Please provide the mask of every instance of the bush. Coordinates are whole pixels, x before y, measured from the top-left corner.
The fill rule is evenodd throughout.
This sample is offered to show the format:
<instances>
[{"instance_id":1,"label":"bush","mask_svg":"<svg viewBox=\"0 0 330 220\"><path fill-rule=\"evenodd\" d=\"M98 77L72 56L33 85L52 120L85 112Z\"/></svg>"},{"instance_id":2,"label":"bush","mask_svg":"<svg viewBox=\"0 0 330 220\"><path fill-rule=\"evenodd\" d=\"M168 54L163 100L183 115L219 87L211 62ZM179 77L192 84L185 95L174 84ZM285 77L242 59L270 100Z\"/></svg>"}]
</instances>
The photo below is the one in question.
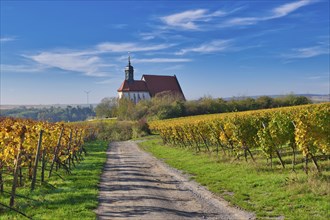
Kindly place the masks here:
<instances>
[{"instance_id":1,"label":"bush","mask_svg":"<svg viewBox=\"0 0 330 220\"><path fill-rule=\"evenodd\" d=\"M129 121L117 121L113 123L100 122L97 126L98 133L97 134L97 138L106 141L110 142L113 141L123 141L128 140L133 138L142 137L147 135L150 134L150 131L147 124L145 120L141 120L137 122Z\"/></svg>"}]
</instances>

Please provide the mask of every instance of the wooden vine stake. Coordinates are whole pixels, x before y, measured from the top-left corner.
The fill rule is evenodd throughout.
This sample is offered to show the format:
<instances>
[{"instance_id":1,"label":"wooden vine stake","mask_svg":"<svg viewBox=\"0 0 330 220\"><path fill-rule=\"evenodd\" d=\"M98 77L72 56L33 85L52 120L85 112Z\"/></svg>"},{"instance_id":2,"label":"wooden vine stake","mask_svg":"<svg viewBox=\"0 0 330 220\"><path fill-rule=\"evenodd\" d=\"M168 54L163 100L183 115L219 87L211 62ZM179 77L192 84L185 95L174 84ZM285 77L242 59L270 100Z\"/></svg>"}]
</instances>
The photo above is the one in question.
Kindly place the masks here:
<instances>
[{"instance_id":1,"label":"wooden vine stake","mask_svg":"<svg viewBox=\"0 0 330 220\"><path fill-rule=\"evenodd\" d=\"M33 191L35 187L36 180L37 174L38 164L40 151L42 143L42 140L43 130L40 130L39 138L37 148L35 160L34 164L32 180L31 185L31 190Z\"/></svg>"},{"instance_id":2,"label":"wooden vine stake","mask_svg":"<svg viewBox=\"0 0 330 220\"><path fill-rule=\"evenodd\" d=\"M57 159L57 155L59 150L62 136L63 135L64 127L62 127L58 141L57 145L55 149L53 161L52 161L49 172L49 176L48 176L50 179L54 165L54 163L55 163Z\"/></svg>"},{"instance_id":3,"label":"wooden vine stake","mask_svg":"<svg viewBox=\"0 0 330 220\"><path fill-rule=\"evenodd\" d=\"M71 152L71 148L72 136L72 131L71 129L70 133L68 147L68 154L69 154L68 158L66 162L68 163L68 169L71 169L71 156L72 156L70 152Z\"/></svg>"},{"instance_id":4,"label":"wooden vine stake","mask_svg":"<svg viewBox=\"0 0 330 220\"><path fill-rule=\"evenodd\" d=\"M4 191L4 187L2 186L4 186L3 182L2 171L2 165L0 161L0 193L3 193Z\"/></svg>"},{"instance_id":5,"label":"wooden vine stake","mask_svg":"<svg viewBox=\"0 0 330 220\"><path fill-rule=\"evenodd\" d=\"M21 131L20 134L20 142L18 151L16 159L16 161L14 169L14 176L13 181L11 194L10 199L10 207L14 206L15 197L17 184L18 177L18 173L20 166L21 156L21 152L23 145L22 147L25 137L26 128L27 127L23 126Z\"/></svg>"},{"instance_id":6,"label":"wooden vine stake","mask_svg":"<svg viewBox=\"0 0 330 220\"><path fill-rule=\"evenodd\" d=\"M41 173L41 182L44 182L44 176L46 165L46 157L45 159L46 155L46 151L47 150L43 149L42 154L42 158Z\"/></svg>"}]
</instances>

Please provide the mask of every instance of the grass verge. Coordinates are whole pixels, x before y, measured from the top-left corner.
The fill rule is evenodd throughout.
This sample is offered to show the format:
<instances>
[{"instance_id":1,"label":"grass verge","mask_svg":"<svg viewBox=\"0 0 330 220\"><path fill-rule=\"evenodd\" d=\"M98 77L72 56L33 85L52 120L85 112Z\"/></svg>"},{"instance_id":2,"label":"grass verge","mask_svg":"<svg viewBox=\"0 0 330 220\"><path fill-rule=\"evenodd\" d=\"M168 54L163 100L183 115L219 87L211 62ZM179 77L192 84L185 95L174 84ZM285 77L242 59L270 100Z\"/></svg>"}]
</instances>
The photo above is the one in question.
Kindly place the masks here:
<instances>
[{"instance_id":1,"label":"grass verge","mask_svg":"<svg viewBox=\"0 0 330 220\"><path fill-rule=\"evenodd\" d=\"M329 181L326 177L318 175L307 175L302 171L293 172L289 170L276 170L266 169L257 164L246 163L245 161L238 161L234 163L226 162L215 162L215 160L204 154L199 154L180 148L164 146L158 136L140 143L140 147L145 150L152 153L156 157L163 160L171 166L190 174L195 181L206 187L211 191L224 198L232 204L240 207L246 210L255 212L258 219L280 218L285 217L285 219L330 219L330 196Z\"/></svg>"},{"instance_id":2,"label":"grass verge","mask_svg":"<svg viewBox=\"0 0 330 220\"><path fill-rule=\"evenodd\" d=\"M31 192L28 185L18 188L17 194L27 198L16 197L16 203L15 208L26 214L26 215L35 219L95 219L96 215L93 210L98 206L98 185L103 166L106 160L106 151L108 147L108 143L101 141L94 141L85 144L88 154L72 171L72 174L67 175L63 173L58 172L65 180L60 179L57 175L53 175L50 179L46 179L47 183L42 184L38 181L35 191ZM25 217L7 209L3 209L0 206L0 219L26 219ZM0 203L9 204L9 197L8 193L0 194ZM4 186L6 192L10 192L10 187L9 184Z\"/></svg>"}]
</instances>

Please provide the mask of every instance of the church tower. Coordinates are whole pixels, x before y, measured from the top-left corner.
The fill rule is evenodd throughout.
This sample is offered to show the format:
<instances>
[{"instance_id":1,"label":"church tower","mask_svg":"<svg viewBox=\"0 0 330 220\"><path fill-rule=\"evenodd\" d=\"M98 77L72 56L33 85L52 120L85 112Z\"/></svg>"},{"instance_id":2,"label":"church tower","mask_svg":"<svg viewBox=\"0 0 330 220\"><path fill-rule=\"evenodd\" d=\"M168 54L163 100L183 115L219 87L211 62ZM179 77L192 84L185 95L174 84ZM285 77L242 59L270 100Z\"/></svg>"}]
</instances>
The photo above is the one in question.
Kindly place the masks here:
<instances>
[{"instance_id":1,"label":"church tower","mask_svg":"<svg viewBox=\"0 0 330 220\"><path fill-rule=\"evenodd\" d=\"M129 55L128 60L128 64L125 68L125 81L126 79L129 83L134 82L134 69L132 65L131 66L130 57Z\"/></svg>"},{"instance_id":2,"label":"church tower","mask_svg":"<svg viewBox=\"0 0 330 220\"><path fill-rule=\"evenodd\" d=\"M119 99L126 98L130 100L135 103L137 103L141 100L148 100L155 96L159 93L164 92L169 92L180 95L184 101L185 98L179 83L175 75L173 76L149 75L143 75L141 80L134 80L134 69L132 65L131 66L130 56L128 56L128 63L125 69L125 79L122 83L119 89L117 90Z\"/></svg>"}]
</instances>

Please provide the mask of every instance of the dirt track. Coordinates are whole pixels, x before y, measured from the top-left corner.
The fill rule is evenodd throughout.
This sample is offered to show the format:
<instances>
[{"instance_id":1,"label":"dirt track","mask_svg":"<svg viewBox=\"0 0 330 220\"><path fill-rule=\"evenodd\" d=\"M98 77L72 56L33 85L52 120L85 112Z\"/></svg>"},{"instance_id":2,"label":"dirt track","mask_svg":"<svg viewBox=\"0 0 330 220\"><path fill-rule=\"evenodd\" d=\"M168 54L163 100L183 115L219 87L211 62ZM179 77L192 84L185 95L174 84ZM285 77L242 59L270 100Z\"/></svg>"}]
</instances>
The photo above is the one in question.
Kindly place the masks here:
<instances>
[{"instance_id":1,"label":"dirt track","mask_svg":"<svg viewBox=\"0 0 330 220\"><path fill-rule=\"evenodd\" d=\"M229 206L227 202L215 197L209 192L179 172L169 167L160 161L139 149L136 143L129 141L125 142L116 142L111 144L107 153L108 158L101 178L99 200L99 206L96 211L99 219L164 219L168 220L181 219L250 219L254 218L253 214L245 212Z\"/></svg>"}]
</instances>

